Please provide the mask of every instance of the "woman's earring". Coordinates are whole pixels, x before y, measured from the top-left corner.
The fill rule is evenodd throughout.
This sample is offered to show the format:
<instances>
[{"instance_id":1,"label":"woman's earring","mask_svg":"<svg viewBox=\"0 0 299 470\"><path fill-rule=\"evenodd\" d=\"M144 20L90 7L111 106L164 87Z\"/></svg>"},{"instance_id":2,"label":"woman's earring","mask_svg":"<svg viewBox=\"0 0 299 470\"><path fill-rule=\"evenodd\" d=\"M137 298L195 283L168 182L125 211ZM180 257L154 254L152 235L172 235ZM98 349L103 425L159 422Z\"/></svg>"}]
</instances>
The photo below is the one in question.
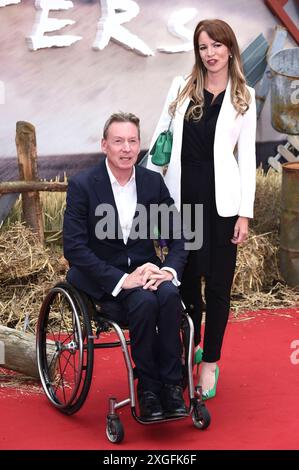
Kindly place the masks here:
<instances>
[{"instance_id":1,"label":"woman's earring","mask_svg":"<svg viewBox=\"0 0 299 470\"><path fill-rule=\"evenodd\" d=\"M232 55L229 55L229 58L232 58Z\"/></svg>"}]
</instances>

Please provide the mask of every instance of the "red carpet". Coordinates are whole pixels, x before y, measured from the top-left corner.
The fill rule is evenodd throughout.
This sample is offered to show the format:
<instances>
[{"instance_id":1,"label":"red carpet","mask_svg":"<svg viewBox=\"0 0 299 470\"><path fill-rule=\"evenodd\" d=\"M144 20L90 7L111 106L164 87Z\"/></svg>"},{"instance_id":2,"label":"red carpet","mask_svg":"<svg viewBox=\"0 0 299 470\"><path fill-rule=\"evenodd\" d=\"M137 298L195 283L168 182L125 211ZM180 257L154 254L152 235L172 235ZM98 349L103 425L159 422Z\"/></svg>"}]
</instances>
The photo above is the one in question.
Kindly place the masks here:
<instances>
[{"instance_id":1,"label":"red carpet","mask_svg":"<svg viewBox=\"0 0 299 470\"><path fill-rule=\"evenodd\" d=\"M108 442L105 433L105 420L109 395L116 395L118 399L127 398L126 379L120 349L95 351L96 361L93 383L85 405L76 415L69 417L62 415L51 406L43 394L21 391L0 387L0 449L96 449L113 450L144 449L150 450L177 449L185 450L234 449L298 449L299 405L299 308L290 310L262 311L242 316L239 320L232 320L227 330L220 367L220 375L216 398L206 403L212 418L211 426L205 431L196 430L190 417L180 421L157 425L143 426L134 421L127 406L120 411L125 431L125 438L122 444L116 446ZM291 343L297 340L297 344L291 347Z\"/></svg>"}]
</instances>

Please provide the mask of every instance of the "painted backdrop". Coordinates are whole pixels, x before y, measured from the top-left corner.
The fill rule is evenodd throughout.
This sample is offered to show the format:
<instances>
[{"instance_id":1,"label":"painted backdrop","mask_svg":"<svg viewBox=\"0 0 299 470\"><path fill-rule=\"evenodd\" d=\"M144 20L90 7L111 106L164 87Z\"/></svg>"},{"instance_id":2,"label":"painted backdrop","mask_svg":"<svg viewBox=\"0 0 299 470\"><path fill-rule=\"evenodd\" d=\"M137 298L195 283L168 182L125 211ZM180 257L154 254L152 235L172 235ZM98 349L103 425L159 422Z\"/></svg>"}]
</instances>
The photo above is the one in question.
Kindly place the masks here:
<instances>
[{"instance_id":1,"label":"painted backdrop","mask_svg":"<svg viewBox=\"0 0 299 470\"><path fill-rule=\"evenodd\" d=\"M0 158L15 156L15 123L19 120L31 121L37 128L38 150L39 155L55 155L97 152L104 120L114 111L121 110L134 112L141 118L142 132L142 147L147 148L167 91L173 76L188 73L193 65L193 53L190 49L190 41L194 27L200 19L217 17L229 22L235 31L242 50L261 32L270 41L277 20L261 0L141 0L134 1L120 0L80 0L71 2L62 0L0 0ZM269 103L266 103L258 127L258 141L281 140L283 136L271 129ZM62 44L70 44L64 47L44 47L53 44ZM134 46L135 50L128 50L123 44ZM289 46L295 46L290 38ZM107 25L109 14L111 23Z\"/></svg>"}]
</instances>

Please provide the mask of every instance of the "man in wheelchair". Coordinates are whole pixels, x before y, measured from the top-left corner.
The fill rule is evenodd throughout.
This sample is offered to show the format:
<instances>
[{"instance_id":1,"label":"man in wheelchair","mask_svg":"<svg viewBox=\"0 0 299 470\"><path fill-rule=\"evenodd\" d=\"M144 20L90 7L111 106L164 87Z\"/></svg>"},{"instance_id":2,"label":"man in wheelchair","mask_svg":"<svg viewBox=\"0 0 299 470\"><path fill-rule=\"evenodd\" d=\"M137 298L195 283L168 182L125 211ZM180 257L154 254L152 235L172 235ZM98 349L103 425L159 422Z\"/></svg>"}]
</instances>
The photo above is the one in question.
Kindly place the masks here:
<instances>
[{"instance_id":1,"label":"man in wheelchair","mask_svg":"<svg viewBox=\"0 0 299 470\"><path fill-rule=\"evenodd\" d=\"M140 149L140 134L139 119L133 114L120 112L110 116L104 126L102 142L102 149L107 158L98 165L80 173L69 180L64 225L64 255L71 265L66 278L69 282L95 299L113 300L121 305L120 317L112 319L129 325L132 357L135 363L138 380L137 393L141 418L152 421L185 415L187 412L183 397L180 329L182 313L181 301L178 286L188 254L184 246L185 241L178 214L161 175L139 166L135 166ZM163 262L156 254L154 240L157 229L161 237L167 240L168 252ZM162 213L156 210L164 206Z\"/></svg>"}]
</instances>

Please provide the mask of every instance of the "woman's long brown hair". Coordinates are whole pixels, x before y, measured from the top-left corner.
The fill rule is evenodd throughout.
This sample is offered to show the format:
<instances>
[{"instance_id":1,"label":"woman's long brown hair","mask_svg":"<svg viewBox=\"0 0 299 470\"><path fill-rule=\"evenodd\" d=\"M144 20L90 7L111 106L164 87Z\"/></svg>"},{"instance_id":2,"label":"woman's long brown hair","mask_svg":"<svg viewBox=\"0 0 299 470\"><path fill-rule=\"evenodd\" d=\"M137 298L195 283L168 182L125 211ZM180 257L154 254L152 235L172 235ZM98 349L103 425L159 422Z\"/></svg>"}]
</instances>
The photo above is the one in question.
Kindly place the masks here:
<instances>
[{"instance_id":1,"label":"woman's long brown hair","mask_svg":"<svg viewBox=\"0 0 299 470\"><path fill-rule=\"evenodd\" d=\"M231 101L238 114L244 114L248 110L251 99L250 93L246 87L246 82L241 61L239 48L236 37L231 27L224 21L217 19L199 21L196 27L193 38L195 61L191 74L187 78L187 82L185 86L174 101L169 105L169 114L174 115L176 108L188 97L192 100L192 104L189 109L186 117L189 119L200 120L203 114L204 98L204 91L205 79L207 72L200 56L198 39L201 32L204 31L215 41L222 43L229 49L231 57L229 60L229 77L231 80Z\"/></svg>"}]
</instances>

